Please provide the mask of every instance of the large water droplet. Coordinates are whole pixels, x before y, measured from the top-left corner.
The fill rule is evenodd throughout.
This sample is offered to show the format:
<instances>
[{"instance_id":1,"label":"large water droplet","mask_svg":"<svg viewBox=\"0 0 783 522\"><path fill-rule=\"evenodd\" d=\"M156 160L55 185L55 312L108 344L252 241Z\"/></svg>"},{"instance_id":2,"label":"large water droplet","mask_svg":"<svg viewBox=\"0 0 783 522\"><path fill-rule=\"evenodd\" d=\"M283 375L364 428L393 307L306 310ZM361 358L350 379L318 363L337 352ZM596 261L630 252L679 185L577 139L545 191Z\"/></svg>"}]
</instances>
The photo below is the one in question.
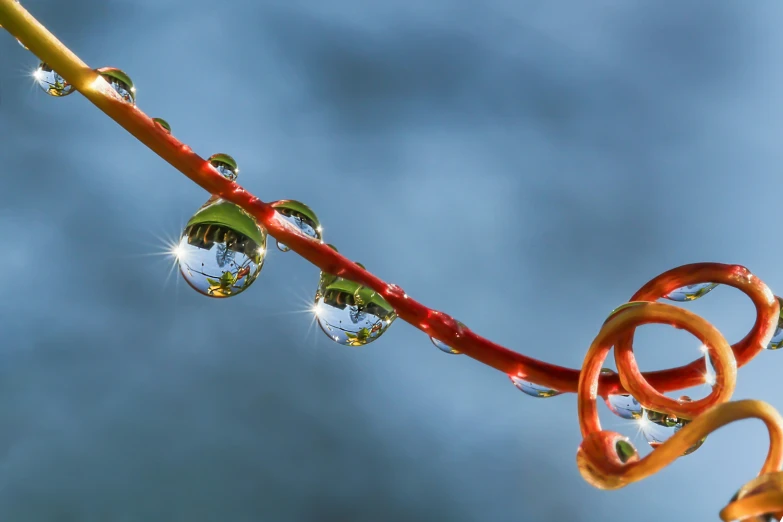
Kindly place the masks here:
<instances>
[{"instance_id":1,"label":"large water droplet","mask_svg":"<svg viewBox=\"0 0 783 522\"><path fill-rule=\"evenodd\" d=\"M211 297L229 297L241 293L255 281L259 274L264 262L266 251L266 231L258 225L254 218L234 204L213 196L187 223L176 251L180 271L188 284L198 292Z\"/></svg>"},{"instance_id":2,"label":"large water droplet","mask_svg":"<svg viewBox=\"0 0 783 522\"><path fill-rule=\"evenodd\" d=\"M105 67L96 70L111 86L125 102L135 106L136 98L136 90L130 77L123 71L119 69L110 67Z\"/></svg>"},{"instance_id":3,"label":"large water droplet","mask_svg":"<svg viewBox=\"0 0 783 522\"><path fill-rule=\"evenodd\" d=\"M73 86L69 84L45 62L41 62L33 75L39 86L48 94L55 97L64 97L74 92Z\"/></svg>"},{"instance_id":4,"label":"large water droplet","mask_svg":"<svg viewBox=\"0 0 783 522\"><path fill-rule=\"evenodd\" d=\"M319 220L316 214L306 205L298 201L292 200L281 200L270 204L281 218L287 222L292 224L307 236L317 240L322 240L322 228ZM286 252L291 249L278 240L277 245L279 250Z\"/></svg>"},{"instance_id":5,"label":"large water droplet","mask_svg":"<svg viewBox=\"0 0 783 522\"><path fill-rule=\"evenodd\" d=\"M509 377L516 388L530 396L538 398L548 398L561 394L557 391L525 380L517 376L510 375Z\"/></svg>"},{"instance_id":6,"label":"large water droplet","mask_svg":"<svg viewBox=\"0 0 783 522\"><path fill-rule=\"evenodd\" d=\"M667 299L678 302L692 301L702 297L719 285L716 283L697 283L699 284L688 285L674 290L664 297Z\"/></svg>"},{"instance_id":7,"label":"large water droplet","mask_svg":"<svg viewBox=\"0 0 783 522\"><path fill-rule=\"evenodd\" d=\"M230 155L222 153L217 153L209 157L208 161L212 167L216 169L222 176L232 181L236 181L239 171L236 161Z\"/></svg>"},{"instance_id":8,"label":"large water droplet","mask_svg":"<svg viewBox=\"0 0 783 522\"><path fill-rule=\"evenodd\" d=\"M770 350L775 350L783 348L783 300L778 297L778 301L781 309L776 329L774 334L772 338L766 348Z\"/></svg>"},{"instance_id":9,"label":"large water droplet","mask_svg":"<svg viewBox=\"0 0 783 522\"><path fill-rule=\"evenodd\" d=\"M643 409L640 421L641 430L645 438L652 448L656 448L665 442L691 421L684 420L672 415L647 409ZM683 455L687 455L693 452L700 447L706 439L705 437L688 449ZM691 402L690 397L684 396L679 399L682 402Z\"/></svg>"},{"instance_id":10,"label":"large water droplet","mask_svg":"<svg viewBox=\"0 0 783 522\"><path fill-rule=\"evenodd\" d=\"M170 134L171 132L171 127L167 121L161 118L152 118L153 122L154 122L163 129L166 133Z\"/></svg>"},{"instance_id":11,"label":"large water droplet","mask_svg":"<svg viewBox=\"0 0 783 522\"><path fill-rule=\"evenodd\" d=\"M397 316L390 304L379 294L370 289L352 281L322 272L318 289L315 296L315 314L322 331L331 339L339 344L351 346L362 346L374 341L386 331Z\"/></svg>"}]
</instances>

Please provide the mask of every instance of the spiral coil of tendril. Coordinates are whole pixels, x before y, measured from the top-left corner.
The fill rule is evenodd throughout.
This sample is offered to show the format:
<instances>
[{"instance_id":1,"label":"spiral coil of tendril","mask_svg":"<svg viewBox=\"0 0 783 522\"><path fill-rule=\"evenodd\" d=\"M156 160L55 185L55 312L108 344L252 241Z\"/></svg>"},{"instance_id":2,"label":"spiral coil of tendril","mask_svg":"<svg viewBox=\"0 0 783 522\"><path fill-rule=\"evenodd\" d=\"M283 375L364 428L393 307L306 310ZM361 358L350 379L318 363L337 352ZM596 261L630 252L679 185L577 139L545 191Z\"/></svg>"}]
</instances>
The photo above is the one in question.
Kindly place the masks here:
<instances>
[{"instance_id":1,"label":"spiral coil of tendril","mask_svg":"<svg viewBox=\"0 0 783 522\"><path fill-rule=\"evenodd\" d=\"M729 423L746 418L758 418L764 422L769 432L770 448L759 476L743 486L720 513L721 520L776 521L783 517L783 474L780 470L783 459L783 419L778 412L766 403L754 400L728 402L735 389L737 368L745 364L766 347L777 329L780 313L780 303L766 285L742 266L711 263L700 263L679 267L654 278L634 295L629 302L615 310L606 321L588 350L578 382L578 415L583 440L577 452L577 464L584 479L593 486L603 489L618 489L656 473L700 443L708 434ZM642 460L627 437L615 432L601 429L596 403L602 366L612 346L621 385L645 408L691 421ZM707 397L694 401L675 400L662 394L662 390L675 391L703 381L690 374L696 362L681 368L642 374L635 360L632 343L634 331L638 326L651 323L668 325L685 330L700 340L706 348L715 370L713 389ZM731 286L750 296L757 310L756 323L744 339L731 347L716 328L699 316L679 307L654 301L683 286L710 282ZM681 372L684 378L674 382L673 375ZM652 385L656 381L661 384L659 389Z\"/></svg>"},{"instance_id":2,"label":"spiral coil of tendril","mask_svg":"<svg viewBox=\"0 0 783 522\"><path fill-rule=\"evenodd\" d=\"M93 71L29 14L16 0L0 0L0 24L79 92L155 152L210 193L236 204L266 227L271 235L324 271L371 288L384 297L402 319L449 346L453 353L462 353L517 378L559 393L578 393L578 416L583 439L577 451L577 468L588 483L602 489L617 489L645 478L663 469L703 440L710 432L739 419L758 418L764 422L770 435L770 449L758 476L741 487L720 514L721 520L769 521L783 519L783 419L768 403L752 400L728 402L735 388L737 369L745 365L767 346L781 322L780 302L767 286L742 266L713 263L701 263L677 267L651 280L609 316L587 352L581 371L549 364L506 349L478 335L454 318L418 303L395 285L390 285L318 241L298 235L276 221L274 209L219 173L170 133L136 107L118 100ZM684 329L699 339L706 348L715 371L713 391L700 401L677 401L662 394L705 383L706 359L668 370L641 373L634 358L632 341L635 328L650 323L667 324ZM731 346L711 324L694 314L676 306L655 302L680 288L704 283L714 283L734 287L748 295L758 312L754 326L742 340ZM596 398L625 393L632 395L644 408L690 421L642 460L628 439L618 433L601 429L596 406ZM602 365L613 346L618 372L602 372Z\"/></svg>"}]
</instances>

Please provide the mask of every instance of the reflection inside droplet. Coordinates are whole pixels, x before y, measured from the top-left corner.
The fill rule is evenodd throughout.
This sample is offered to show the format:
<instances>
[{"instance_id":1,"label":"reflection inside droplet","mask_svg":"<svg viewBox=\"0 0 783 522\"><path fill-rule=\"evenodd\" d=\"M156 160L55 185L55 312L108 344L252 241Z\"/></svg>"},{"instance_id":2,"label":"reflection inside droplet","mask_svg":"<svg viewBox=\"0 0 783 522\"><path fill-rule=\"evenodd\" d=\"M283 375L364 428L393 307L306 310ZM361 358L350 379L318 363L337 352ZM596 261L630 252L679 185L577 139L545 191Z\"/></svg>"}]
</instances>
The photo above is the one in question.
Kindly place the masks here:
<instances>
[{"instance_id":1,"label":"reflection inside droplet","mask_svg":"<svg viewBox=\"0 0 783 522\"><path fill-rule=\"evenodd\" d=\"M69 84L56 72L48 65L44 62L41 62L36 70L33 74L33 76L40 87L49 95L55 97L64 97L74 92L73 86Z\"/></svg>"},{"instance_id":2,"label":"reflection inside droplet","mask_svg":"<svg viewBox=\"0 0 783 522\"><path fill-rule=\"evenodd\" d=\"M315 313L318 323L322 330L329 338L342 345L359 346L368 344L382 335L397 317L393 309L383 297L371 289L337 276L322 273L315 299Z\"/></svg>"},{"instance_id":3,"label":"reflection inside droplet","mask_svg":"<svg viewBox=\"0 0 783 522\"><path fill-rule=\"evenodd\" d=\"M679 419L676 416L643 408L642 415L639 421L641 430L646 440L652 448L656 448L665 442L686 425L690 423L690 420ZM688 449L683 455L687 455L698 449L706 439L705 437ZM682 402L691 402L690 397L684 396L679 399Z\"/></svg>"},{"instance_id":4,"label":"reflection inside droplet","mask_svg":"<svg viewBox=\"0 0 783 522\"><path fill-rule=\"evenodd\" d=\"M716 283L697 283L699 284L688 285L674 290L664 297L667 299L678 302L692 301L702 297L719 285Z\"/></svg>"},{"instance_id":5,"label":"reflection inside droplet","mask_svg":"<svg viewBox=\"0 0 783 522\"><path fill-rule=\"evenodd\" d=\"M212 297L228 297L239 294L252 284L258 276L263 265L265 255L266 233L251 216L232 203L213 197L188 221L176 251L181 274L188 284L199 293Z\"/></svg>"},{"instance_id":6,"label":"reflection inside droplet","mask_svg":"<svg viewBox=\"0 0 783 522\"><path fill-rule=\"evenodd\" d=\"M517 376L509 376L515 387L527 395L538 398L549 398L560 394L560 392L525 380Z\"/></svg>"}]
</instances>

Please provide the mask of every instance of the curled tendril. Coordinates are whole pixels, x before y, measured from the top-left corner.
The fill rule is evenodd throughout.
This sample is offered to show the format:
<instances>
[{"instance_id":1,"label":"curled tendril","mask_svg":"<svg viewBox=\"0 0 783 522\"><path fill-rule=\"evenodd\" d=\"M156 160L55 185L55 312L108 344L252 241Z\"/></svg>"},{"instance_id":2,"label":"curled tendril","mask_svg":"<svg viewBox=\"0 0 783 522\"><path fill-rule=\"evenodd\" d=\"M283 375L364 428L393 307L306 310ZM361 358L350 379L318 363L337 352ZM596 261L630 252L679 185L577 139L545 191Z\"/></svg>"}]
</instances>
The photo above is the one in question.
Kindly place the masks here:
<instances>
[{"instance_id":1,"label":"curled tendril","mask_svg":"<svg viewBox=\"0 0 783 522\"><path fill-rule=\"evenodd\" d=\"M757 418L765 422L770 438L770 447L759 476L743 486L719 514L723 521L739 520L765 522L780 520L783 515L783 472L779 471L783 460L783 417L767 403L751 400L728 402L734 391L738 366L750 360L772 338L780 310L776 299L765 285L742 267L710 264L688 265L689 278L676 278L679 268L654 279L633 296L632 301L616 309L605 322L587 352L578 381L578 415L583 440L577 452L577 465L583 478L593 486L603 489L618 489L656 473L667 466L720 427L740 419ZM706 348L715 370L715 383L709 396L696 401L678 401L666 396L650 383L665 372L641 373L634 357L632 342L635 328L650 323L670 325L687 331L700 340ZM620 385L646 408L667 413L692 421L642 459L628 438L618 433L602 429L598 415L597 402L601 369L609 351L614 346ZM651 301L679 287L709 281L708 277L738 288L750 296L758 310L756 324L744 339L732 347L714 326L698 315L676 306ZM675 388L663 386L667 392L704 382L704 361L699 379L685 379Z\"/></svg>"},{"instance_id":2,"label":"curled tendril","mask_svg":"<svg viewBox=\"0 0 783 522\"><path fill-rule=\"evenodd\" d=\"M344 277L377 291L394 307L399 317L463 354L506 373L562 393L578 392L578 410L583 439L576 456L582 477L598 488L615 489L642 479L664 468L709 433L728 423L745 418L760 418L770 432L770 451L759 476L742 487L720 514L722 520L769 520L769 516L783 517L783 475L779 470L782 458L783 419L771 406L759 401L727 402L735 387L736 371L766 347L774 333L781 307L769 288L742 266L713 263L691 264L672 269L651 280L607 320L589 350L581 372L527 357L479 336L463 324L410 298L395 285L390 285L322 243L306 239L276 222L274 208L219 174L190 148L169 133L161 133L156 123L139 109L116 100L95 71L79 59L15 0L0 0L0 25L100 109L164 159L210 193L234 203L258 220L274 237L325 272ZM634 327L649 323L663 323L686 329L705 343L716 370L714 391L704 399L689 403L674 401L662 394L705 383L706 360L699 359L683 366L655 372L640 373L633 355L632 343ZM735 287L749 296L757 310L756 322L746 337L731 347L715 328L699 317L676 307L652 302L680 287L703 283L715 283ZM629 392L645 407L664 411L692 421L642 460L629 440L619 434L601 429L595 406L596 397ZM613 345L618 372L601 374L600 366Z\"/></svg>"}]
</instances>

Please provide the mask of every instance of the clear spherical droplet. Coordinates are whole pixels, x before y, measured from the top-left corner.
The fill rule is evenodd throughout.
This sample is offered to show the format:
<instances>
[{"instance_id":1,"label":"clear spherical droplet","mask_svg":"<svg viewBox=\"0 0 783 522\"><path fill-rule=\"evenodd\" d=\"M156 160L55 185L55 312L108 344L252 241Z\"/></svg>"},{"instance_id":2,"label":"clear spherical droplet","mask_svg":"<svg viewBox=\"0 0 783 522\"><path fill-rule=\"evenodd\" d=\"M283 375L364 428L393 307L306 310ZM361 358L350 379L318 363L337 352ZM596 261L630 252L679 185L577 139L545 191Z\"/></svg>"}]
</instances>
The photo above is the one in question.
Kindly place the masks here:
<instances>
[{"instance_id":1,"label":"clear spherical droplet","mask_svg":"<svg viewBox=\"0 0 783 522\"><path fill-rule=\"evenodd\" d=\"M642 416L640 420L641 430L645 438L652 448L656 448L665 442L691 421L679 419L673 415L647 409L643 409ZM687 455L693 452L700 447L706 439L706 436L686 451L683 455ZM679 399L684 402L689 402L690 400L686 395Z\"/></svg>"},{"instance_id":2,"label":"clear spherical droplet","mask_svg":"<svg viewBox=\"0 0 783 522\"><path fill-rule=\"evenodd\" d=\"M222 153L212 154L208 159L209 164L219 172L223 176L232 181L236 181L239 171L236 161L230 155Z\"/></svg>"},{"instance_id":3,"label":"clear spherical droplet","mask_svg":"<svg viewBox=\"0 0 783 522\"><path fill-rule=\"evenodd\" d=\"M105 67L96 70L111 86L119 95L123 101L131 105L135 105L136 101L136 90L131 79L125 72L119 69L110 67Z\"/></svg>"},{"instance_id":4,"label":"clear spherical droplet","mask_svg":"<svg viewBox=\"0 0 783 522\"><path fill-rule=\"evenodd\" d=\"M438 348L442 351L449 354L460 354L459 351L450 347L443 342L437 339L430 337L431 342ZM464 324L458 321L457 323L460 327L464 327Z\"/></svg>"},{"instance_id":5,"label":"clear spherical droplet","mask_svg":"<svg viewBox=\"0 0 783 522\"><path fill-rule=\"evenodd\" d=\"M170 134L171 132L171 127L167 121L161 118L152 118L153 122L154 122L163 129L166 133Z\"/></svg>"},{"instance_id":6,"label":"clear spherical droplet","mask_svg":"<svg viewBox=\"0 0 783 522\"><path fill-rule=\"evenodd\" d=\"M692 301L704 296L717 286L717 283L700 283L692 285L688 285L674 290L664 297L667 299L678 302Z\"/></svg>"},{"instance_id":7,"label":"clear spherical droplet","mask_svg":"<svg viewBox=\"0 0 783 522\"><path fill-rule=\"evenodd\" d=\"M316 214L306 205L298 201L292 200L280 200L271 204L280 218L293 225L307 236L317 240L322 240L322 228L319 220ZM291 249L278 240L277 246L282 252L286 252Z\"/></svg>"},{"instance_id":8,"label":"clear spherical droplet","mask_svg":"<svg viewBox=\"0 0 783 522\"><path fill-rule=\"evenodd\" d=\"M67 82L46 63L41 62L33 75L39 86L48 94L55 97L64 97L74 92L73 86Z\"/></svg>"},{"instance_id":9,"label":"clear spherical droplet","mask_svg":"<svg viewBox=\"0 0 783 522\"><path fill-rule=\"evenodd\" d=\"M368 344L381 336L389 327L397 316L390 304L378 293L355 282L330 274L326 274L322 272L316 294L314 311L320 328L332 340L340 344L350 346L360 346Z\"/></svg>"},{"instance_id":10,"label":"clear spherical droplet","mask_svg":"<svg viewBox=\"0 0 783 522\"><path fill-rule=\"evenodd\" d=\"M264 262L266 251L266 231L248 214L238 206L213 196L187 223L176 251L180 271L187 283L198 292L209 297L230 297L241 293L255 281L259 274Z\"/></svg>"},{"instance_id":11,"label":"clear spherical droplet","mask_svg":"<svg viewBox=\"0 0 783 522\"><path fill-rule=\"evenodd\" d=\"M774 334L767 347L768 350L775 350L783 348L783 301L778 296L778 300L781 309L776 329Z\"/></svg>"},{"instance_id":12,"label":"clear spherical droplet","mask_svg":"<svg viewBox=\"0 0 783 522\"><path fill-rule=\"evenodd\" d=\"M621 462L625 463L638 454L634 446L626 439L619 439L615 445L615 449L619 458Z\"/></svg>"},{"instance_id":13,"label":"clear spherical droplet","mask_svg":"<svg viewBox=\"0 0 783 522\"><path fill-rule=\"evenodd\" d=\"M509 376L515 387L527 395L538 398L548 398L561 394L557 391L525 380L517 376Z\"/></svg>"},{"instance_id":14,"label":"clear spherical droplet","mask_svg":"<svg viewBox=\"0 0 783 522\"><path fill-rule=\"evenodd\" d=\"M642 406L634 397L628 394L617 394L613 395L609 395L605 400L607 407L616 415L624 419L633 420L640 419L642 416Z\"/></svg>"}]
</instances>

